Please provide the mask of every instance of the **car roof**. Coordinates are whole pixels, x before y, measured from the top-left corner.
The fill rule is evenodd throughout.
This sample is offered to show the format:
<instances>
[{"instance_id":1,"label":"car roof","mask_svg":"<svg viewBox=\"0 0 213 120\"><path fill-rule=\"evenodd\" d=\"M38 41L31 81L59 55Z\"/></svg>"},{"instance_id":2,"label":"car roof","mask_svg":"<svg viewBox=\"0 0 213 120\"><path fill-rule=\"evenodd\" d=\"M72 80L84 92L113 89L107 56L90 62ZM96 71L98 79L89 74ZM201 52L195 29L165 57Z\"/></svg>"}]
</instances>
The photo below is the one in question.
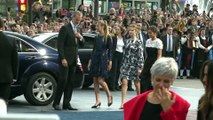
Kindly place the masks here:
<instances>
[{"instance_id":1,"label":"car roof","mask_svg":"<svg viewBox=\"0 0 213 120\"><path fill-rule=\"evenodd\" d=\"M57 32L50 32L48 33L41 33L37 34L32 38L35 40L41 43L42 43L47 39L51 37L60 34ZM83 36L86 37L94 38L96 35L97 34L89 33L82 33Z\"/></svg>"},{"instance_id":2,"label":"car roof","mask_svg":"<svg viewBox=\"0 0 213 120\"><path fill-rule=\"evenodd\" d=\"M37 34L32 38L35 40L41 43L45 40L52 36L57 35L59 34L56 32L51 32L49 33L41 33Z\"/></svg>"},{"instance_id":3,"label":"car roof","mask_svg":"<svg viewBox=\"0 0 213 120\"><path fill-rule=\"evenodd\" d=\"M2 31L7 35L9 35L17 37L31 44L38 49L39 48L44 48L49 51L52 52L56 53L57 51L51 47L48 46L44 44L40 43L37 41L36 41L30 37L26 36L28 35L23 35L15 32L7 31Z\"/></svg>"}]
</instances>

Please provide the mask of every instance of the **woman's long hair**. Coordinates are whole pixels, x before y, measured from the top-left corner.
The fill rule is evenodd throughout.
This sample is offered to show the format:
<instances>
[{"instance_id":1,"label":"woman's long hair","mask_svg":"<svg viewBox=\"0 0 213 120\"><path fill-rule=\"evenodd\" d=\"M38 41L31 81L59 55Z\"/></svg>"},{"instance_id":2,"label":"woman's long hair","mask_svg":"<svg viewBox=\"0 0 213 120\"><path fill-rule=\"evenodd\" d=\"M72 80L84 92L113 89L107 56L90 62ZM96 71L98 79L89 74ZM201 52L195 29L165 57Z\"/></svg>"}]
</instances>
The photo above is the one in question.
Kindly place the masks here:
<instances>
[{"instance_id":1,"label":"woman's long hair","mask_svg":"<svg viewBox=\"0 0 213 120\"><path fill-rule=\"evenodd\" d=\"M98 25L103 26L104 36L104 42L107 43L108 38L110 34L109 32L109 28L107 22L107 21L100 20L99 22L98 20Z\"/></svg>"},{"instance_id":2,"label":"woman's long hair","mask_svg":"<svg viewBox=\"0 0 213 120\"><path fill-rule=\"evenodd\" d=\"M210 118L213 118L213 109L212 111L208 111L212 109L210 108L213 108L213 74L212 76L213 72L213 61L209 60L208 60L204 62L202 67L201 70L201 74L200 79L204 86L205 84L203 80L205 73L204 75L204 70L206 66L208 66L207 79L207 83L205 87L205 92L203 96L201 97L199 106L198 107L199 111L201 111L203 120L207 120L206 119L207 114Z\"/></svg>"}]
</instances>

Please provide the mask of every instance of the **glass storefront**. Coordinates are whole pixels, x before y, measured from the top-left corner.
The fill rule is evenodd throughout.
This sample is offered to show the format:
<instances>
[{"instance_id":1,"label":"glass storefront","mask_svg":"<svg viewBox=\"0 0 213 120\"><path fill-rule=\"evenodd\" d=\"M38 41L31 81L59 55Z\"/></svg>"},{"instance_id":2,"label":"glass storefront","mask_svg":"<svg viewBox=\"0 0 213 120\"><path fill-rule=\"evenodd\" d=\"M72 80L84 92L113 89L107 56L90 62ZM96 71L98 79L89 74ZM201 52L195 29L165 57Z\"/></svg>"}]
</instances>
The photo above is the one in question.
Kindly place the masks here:
<instances>
[{"instance_id":1,"label":"glass storefront","mask_svg":"<svg viewBox=\"0 0 213 120\"><path fill-rule=\"evenodd\" d=\"M160 8L160 0L135 0L134 5L133 7L133 3L132 0L123 0L122 5L126 10L127 11L132 8L135 8L135 12L138 14L141 14L144 9L147 8L150 10L156 10L159 6Z\"/></svg>"}]
</instances>

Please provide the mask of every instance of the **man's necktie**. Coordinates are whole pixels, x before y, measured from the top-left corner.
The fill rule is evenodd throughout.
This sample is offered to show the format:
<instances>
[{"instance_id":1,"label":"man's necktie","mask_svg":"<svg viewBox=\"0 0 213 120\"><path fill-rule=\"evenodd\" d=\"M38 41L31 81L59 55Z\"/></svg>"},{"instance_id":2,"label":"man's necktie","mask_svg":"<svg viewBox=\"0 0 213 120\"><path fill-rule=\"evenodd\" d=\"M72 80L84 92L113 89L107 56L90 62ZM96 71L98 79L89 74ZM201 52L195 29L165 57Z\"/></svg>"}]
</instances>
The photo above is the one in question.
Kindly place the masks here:
<instances>
[{"instance_id":1,"label":"man's necktie","mask_svg":"<svg viewBox=\"0 0 213 120\"><path fill-rule=\"evenodd\" d=\"M169 34L168 38L169 36L168 41L167 45L168 43L168 52L170 52L170 41L171 43L170 39L170 35Z\"/></svg>"}]
</instances>

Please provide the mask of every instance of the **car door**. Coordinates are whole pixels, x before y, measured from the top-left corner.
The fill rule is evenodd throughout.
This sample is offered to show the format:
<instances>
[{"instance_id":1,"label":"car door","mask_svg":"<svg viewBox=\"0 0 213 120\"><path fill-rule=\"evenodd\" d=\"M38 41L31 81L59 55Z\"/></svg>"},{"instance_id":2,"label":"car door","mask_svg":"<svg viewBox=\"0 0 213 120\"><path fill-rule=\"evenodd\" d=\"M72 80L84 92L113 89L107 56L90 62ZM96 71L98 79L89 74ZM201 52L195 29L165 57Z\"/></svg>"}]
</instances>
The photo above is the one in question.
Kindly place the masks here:
<instances>
[{"instance_id":1,"label":"car door","mask_svg":"<svg viewBox=\"0 0 213 120\"><path fill-rule=\"evenodd\" d=\"M53 35L55 36L52 36L44 41L43 43L55 49L57 49L57 43L58 35Z\"/></svg>"},{"instance_id":2,"label":"car door","mask_svg":"<svg viewBox=\"0 0 213 120\"><path fill-rule=\"evenodd\" d=\"M76 71L74 82L74 88L77 88L82 86L84 79L84 72L82 68L82 65L79 59L78 64ZM44 41L43 43L55 49L57 49L58 34L53 36L52 36Z\"/></svg>"},{"instance_id":3,"label":"car door","mask_svg":"<svg viewBox=\"0 0 213 120\"><path fill-rule=\"evenodd\" d=\"M79 56L84 70L85 74L89 74L87 73L89 72L87 67L89 59L90 59L92 52L94 44L94 38L90 37L84 36L85 41L84 46L79 46Z\"/></svg>"},{"instance_id":4,"label":"car door","mask_svg":"<svg viewBox=\"0 0 213 120\"><path fill-rule=\"evenodd\" d=\"M40 55L35 47L30 44L27 42L17 37L10 35L8 35L9 38L14 39L16 40L18 53L19 63L18 78L18 80L16 84L19 84L22 77L22 76L30 66L39 61Z\"/></svg>"}]
</instances>

